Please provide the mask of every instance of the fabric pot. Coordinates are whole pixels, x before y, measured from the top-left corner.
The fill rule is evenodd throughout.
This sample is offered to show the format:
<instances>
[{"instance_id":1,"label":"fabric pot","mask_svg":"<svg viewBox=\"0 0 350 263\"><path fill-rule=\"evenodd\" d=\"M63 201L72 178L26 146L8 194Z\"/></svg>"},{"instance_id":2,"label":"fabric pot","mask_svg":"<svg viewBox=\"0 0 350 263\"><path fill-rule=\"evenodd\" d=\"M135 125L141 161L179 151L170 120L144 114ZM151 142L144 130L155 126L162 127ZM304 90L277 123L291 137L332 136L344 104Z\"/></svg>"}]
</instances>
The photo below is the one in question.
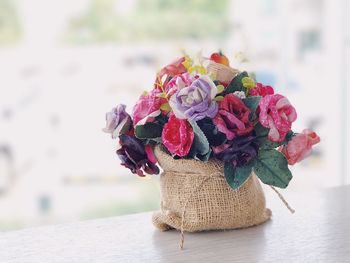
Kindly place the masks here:
<instances>
[{"instance_id":1,"label":"fabric pot","mask_svg":"<svg viewBox=\"0 0 350 263\"><path fill-rule=\"evenodd\" d=\"M207 162L181 159L175 160L158 145L155 149L155 154L161 167L164 171L160 176L161 206L160 211L153 214L153 224L159 229L163 231L174 229L190 232L212 230L244 228L260 224L268 220L271 216L271 211L265 205L265 196L257 176L252 173L246 182L239 188L235 190L231 189L224 178L223 171L223 163L217 160L212 159Z\"/></svg>"}]
</instances>

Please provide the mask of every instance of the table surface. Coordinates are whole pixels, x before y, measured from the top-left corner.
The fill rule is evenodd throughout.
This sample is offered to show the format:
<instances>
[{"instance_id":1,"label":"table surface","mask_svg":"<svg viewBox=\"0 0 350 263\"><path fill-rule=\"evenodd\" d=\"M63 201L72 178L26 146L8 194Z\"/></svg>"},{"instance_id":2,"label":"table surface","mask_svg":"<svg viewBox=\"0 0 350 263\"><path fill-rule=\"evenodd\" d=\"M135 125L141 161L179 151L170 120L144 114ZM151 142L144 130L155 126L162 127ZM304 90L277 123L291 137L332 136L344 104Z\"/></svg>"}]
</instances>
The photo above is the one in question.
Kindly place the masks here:
<instances>
[{"instance_id":1,"label":"table surface","mask_svg":"<svg viewBox=\"0 0 350 263\"><path fill-rule=\"evenodd\" d=\"M277 197L269 192L267 196L267 203L273 213L273 219L262 225L246 229L226 231L211 231L191 234L185 233L185 250L179 250L179 240L180 236L178 231L161 232L155 229L151 223L151 213L145 213L60 225L33 228L16 231L0 233L0 263L25 262L45 263L52 262L155 262L295 262L350 262L350 185L320 191L294 194L285 190L284 195L297 212L292 215L283 205Z\"/></svg>"}]
</instances>

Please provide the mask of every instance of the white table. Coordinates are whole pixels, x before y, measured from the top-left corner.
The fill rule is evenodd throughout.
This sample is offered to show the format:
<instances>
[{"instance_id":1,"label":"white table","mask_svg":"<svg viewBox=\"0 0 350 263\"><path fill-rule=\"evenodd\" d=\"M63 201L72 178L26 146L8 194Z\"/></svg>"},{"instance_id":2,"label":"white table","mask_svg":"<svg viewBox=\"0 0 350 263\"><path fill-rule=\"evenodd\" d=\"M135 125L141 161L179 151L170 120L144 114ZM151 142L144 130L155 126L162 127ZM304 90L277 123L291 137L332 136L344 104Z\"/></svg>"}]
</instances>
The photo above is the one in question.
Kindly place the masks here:
<instances>
[{"instance_id":1,"label":"white table","mask_svg":"<svg viewBox=\"0 0 350 263\"><path fill-rule=\"evenodd\" d=\"M182 252L179 248L179 231L160 232L151 225L151 213L146 213L61 225L34 228L10 232L0 233L0 263L22 262L44 263L55 262L158 262L300 262L350 262L350 185L321 191L301 194L284 193L291 205L297 210L293 216L272 193L268 193L268 206L273 210L273 219L263 225L243 230L206 232L185 235L185 248Z\"/></svg>"}]
</instances>

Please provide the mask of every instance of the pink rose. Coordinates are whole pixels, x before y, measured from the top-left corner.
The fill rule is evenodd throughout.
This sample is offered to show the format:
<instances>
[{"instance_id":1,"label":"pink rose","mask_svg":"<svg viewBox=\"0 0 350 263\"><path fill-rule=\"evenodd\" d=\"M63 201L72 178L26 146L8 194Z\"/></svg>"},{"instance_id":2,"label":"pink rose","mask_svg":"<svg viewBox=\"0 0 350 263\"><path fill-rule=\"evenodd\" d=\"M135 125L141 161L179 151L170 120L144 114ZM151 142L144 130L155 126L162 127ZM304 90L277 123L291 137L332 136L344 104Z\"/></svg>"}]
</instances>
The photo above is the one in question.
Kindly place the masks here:
<instances>
[{"instance_id":1,"label":"pink rose","mask_svg":"<svg viewBox=\"0 0 350 263\"><path fill-rule=\"evenodd\" d=\"M184 73L182 74L174 76L167 84L166 83L165 90L166 92L169 97L171 97L177 90L190 86L192 82L191 78L189 73Z\"/></svg>"},{"instance_id":2,"label":"pink rose","mask_svg":"<svg viewBox=\"0 0 350 263\"><path fill-rule=\"evenodd\" d=\"M320 138L316 133L311 130L307 129L303 129L302 133L298 134L292 138L292 140L285 146L281 146L279 149L285 156L287 160L289 165L293 165L298 162L302 161L304 159L310 154L312 150L312 146L320 142Z\"/></svg>"},{"instance_id":3,"label":"pink rose","mask_svg":"<svg viewBox=\"0 0 350 263\"><path fill-rule=\"evenodd\" d=\"M162 133L162 140L164 145L169 151L172 154L182 157L186 156L189 152L193 142L194 138L194 133L192 128L190 124L187 120L179 119L176 118L175 115L171 115L168 121L164 126Z\"/></svg>"},{"instance_id":4,"label":"pink rose","mask_svg":"<svg viewBox=\"0 0 350 263\"><path fill-rule=\"evenodd\" d=\"M260 96L265 97L266 95L270 95L274 94L274 89L270 86L266 86L260 83L256 83L256 86L249 91L249 96Z\"/></svg>"},{"instance_id":5,"label":"pink rose","mask_svg":"<svg viewBox=\"0 0 350 263\"><path fill-rule=\"evenodd\" d=\"M154 83L154 89L159 90L157 91L163 92L164 87L166 87L169 81L175 76L180 75L186 72L188 72L187 71L186 67L182 64L185 60L185 57L181 57L181 58L162 68L158 75L157 75L156 79Z\"/></svg>"},{"instance_id":6,"label":"pink rose","mask_svg":"<svg viewBox=\"0 0 350 263\"><path fill-rule=\"evenodd\" d=\"M279 94L273 95L267 95L260 100L259 105L260 112L259 116L259 120L261 124L265 127L270 129L268 135L268 139L274 142L282 142L285 138L286 134L291 130L292 121L293 123L297 118L297 114L295 109L290 103L287 98Z\"/></svg>"},{"instance_id":7,"label":"pink rose","mask_svg":"<svg viewBox=\"0 0 350 263\"><path fill-rule=\"evenodd\" d=\"M217 127L220 132L226 134L228 140L232 140L236 135L241 136L245 135L249 133L253 130L253 124L249 120L250 109L243 103L243 101L231 93L231 94L226 95L219 105L219 109L218 114L214 117L213 122Z\"/></svg>"},{"instance_id":8,"label":"pink rose","mask_svg":"<svg viewBox=\"0 0 350 263\"><path fill-rule=\"evenodd\" d=\"M145 95L142 95L139 100L136 104L133 109L133 118L134 126L143 125L148 122L149 122L153 121L155 117L159 116L161 113L161 109L160 109L162 104L167 103L166 99L158 96L159 92L160 91L154 90L152 90L149 94Z\"/></svg>"}]
</instances>

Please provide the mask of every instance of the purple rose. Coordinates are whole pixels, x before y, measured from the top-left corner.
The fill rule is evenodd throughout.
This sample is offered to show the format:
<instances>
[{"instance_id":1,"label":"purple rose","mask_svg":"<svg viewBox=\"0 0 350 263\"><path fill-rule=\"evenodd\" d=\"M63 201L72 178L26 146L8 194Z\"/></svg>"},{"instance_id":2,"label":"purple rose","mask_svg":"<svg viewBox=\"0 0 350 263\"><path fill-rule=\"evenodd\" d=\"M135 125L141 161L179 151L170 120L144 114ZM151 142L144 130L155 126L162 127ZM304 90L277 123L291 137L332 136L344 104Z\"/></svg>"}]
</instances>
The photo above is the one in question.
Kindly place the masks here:
<instances>
[{"instance_id":1,"label":"purple rose","mask_svg":"<svg viewBox=\"0 0 350 263\"><path fill-rule=\"evenodd\" d=\"M218 111L218 105L214 99L217 93L217 88L213 81L207 76L201 76L194 80L190 86L179 89L170 99L169 103L176 117L180 119L187 119L190 121L197 121L202 119L206 117L214 118Z\"/></svg>"},{"instance_id":2,"label":"purple rose","mask_svg":"<svg viewBox=\"0 0 350 263\"><path fill-rule=\"evenodd\" d=\"M120 103L117 107L113 108L110 112L106 113L106 127L102 129L104 132L109 133L111 134L113 139L117 138L120 134L126 133L129 129L131 125L131 118L129 114L125 111L126 107L125 105L121 104Z\"/></svg>"},{"instance_id":3,"label":"purple rose","mask_svg":"<svg viewBox=\"0 0 350 263\"><path fill-rule=\"evenodd\" d=\"M122 165L131 170L131 172L140 176L144 176L144 172L148 174L159 174L159 169L155 162L157 162L150 145L144 145L140 139L124 134L119 136L121 148L117 150L117 154L121 161L121 165Z\"/></svg>"},{"instance_id":4,"label":"purple rose","mask_svg":"<svg viewBox=\"0 0 350 263\"><path fill-rule=\"evenodd\" d=\"M239 137L237 136L232 140L222 145L213 148L214 156L218 159L224 162L229 162L235 167L239 167L244 166L254 159L258 153L259 146L254 142L255 136Z\"/></svg>"}]
</instances>

